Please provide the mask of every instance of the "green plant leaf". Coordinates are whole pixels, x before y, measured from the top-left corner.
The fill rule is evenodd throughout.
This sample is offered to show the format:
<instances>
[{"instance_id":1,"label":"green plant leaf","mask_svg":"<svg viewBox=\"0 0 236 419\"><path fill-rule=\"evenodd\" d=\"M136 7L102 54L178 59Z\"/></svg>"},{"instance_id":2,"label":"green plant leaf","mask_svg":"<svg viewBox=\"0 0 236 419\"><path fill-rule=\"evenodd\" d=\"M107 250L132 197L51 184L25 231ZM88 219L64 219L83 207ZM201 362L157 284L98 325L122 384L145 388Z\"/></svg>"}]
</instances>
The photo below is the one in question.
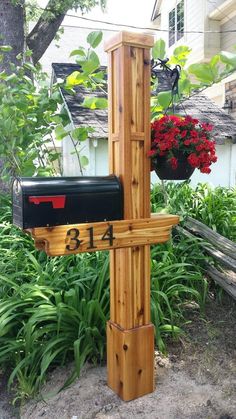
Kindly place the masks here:
<instances>
[{"instance_id":1,"label":"green plant leaf","mask_svg":"<svg viewBox=\"0 0 236 419\"><path fill-rule=\"evenodd\" d=\"M57 126L56 125L55 132L56 138L57 140L61 140L68 135L68 130L67 132L61 124Z\"/></svg>"},{"instance_id":2,"label":"green plant leaf","mask_svg":"<svg viewBox=\"0 0 236 419\"><path fill-rule=\"evenodd\" d=\"M0 51L7 52L11 51L12 49L12 47L8 45L4 45L0 46Z\"/></svg>"},{"instance_id":3,"label":"green plant leaf","mask_svg":"<svg viewBox=\"0 0 236 419\"><path fill-rule=\"evenodd\" d=\"M32 63L25 62L27 63L24 63L23 67L28 70L34 73L38 72L37 71L37 70L34 65L30 64Z\"/></svg>"},{"instance_id":4,"label":"green plant leaf","mask_svg":"<svg viewBox=\"0 0 236 419\"><path fill-rule=\"evenodd\" d=\"M81 156L80 159L80 161L82 168L86 167L89 163L89 161L87 157L85 156Z\"/></svg>"},{"instance_id":5,"label":"green plant leaf","mask_svg":"<svg viewBox=\"0 0 236 419\"><path fill-rule=\"evenodd\" d=\"M84 73L89 74L93 73L95 70L99 68L100 64L100 62L97 54L93 51L92 50L89 54L88 60L81 62L81 66Z\"/></svg>"},{"instance_id":6,"label":"green plant leaf","mask_svg":"<svg viewBox=\"0 0 236 419\"><path fill-rule=\"evenodd\" d=\"M86 128L88 127L78 127L71 131L72 138L75 140L81 141L85 141L88 137L88 132L90 131Z\"/></svg>"},{"instance_id":7,"label":"green plant leaf","mask_svg":"<svg viewBox=\"0 0 236 419\"><path fill-rule=\"evenodd\" d=\"M71 52L69 56L71 57L74 56L86 57L86 52L84 48L78 48L80 49L76 49Z\"/></svg>"},{"instance_id":8,"label":"green plant leaf","mask_svg":"<svg viewBox=\"0 0 236 419\"><path fill-rule=\"evenodd\" d=\"M100 98L92 97L88 97L87 99L86 97L81 105L87 108L94 109L106 109L108 105L108 102L106 98Z\"/></svg>"},{"instance_id":9,"label":"green plant leaf","mask_svg":"<svg viewBox=\"0 0 236 419\"><path fill-rule=\"evenodd\" d=\"M83 83L87 80L87 77L82 73L78 71L75 71L66 78L66 87L70 87L82 84Z\"/></svg>"},{"instance_id":10,"label":"green plant leaf","mask_svg":"<svg viewBox=\"0 0 236 419\"><path fill-rule=\"evenodd\" d=\"M225 51L221 51L219 55L220 59L222 62L231 66L234 68L236 68L236 54L234 53L229 52Z\"/></svg>"},{"instance_id":11,"label":"green plant leaf","mask_svg":"<svg viewBox=\"0 0 236 419\"><path fill-rule=\"evenodd\" d=\"M94 31L90 33L89 34L87 37L87 41L92 48L96 48L98 46L102 39L103 35L102 31Z\"/></svg>"},{"instance_id":12,"label":"green plant leaf","mask_svg":"<svg viewBox=\"0 0 236 419\"><path fill-rule=\"evenodd\" d=\"M152 49L152 57L155 59L164 59L165 57L166 52L165 47L165 41L162 39L158 39L160 40L156 41Z\"/></svg>"},{"instance_id":13,"label":"green plant leaf","mask_svg":"<svg viewBox=\"0 0 236 419\"><path fill-rule=\"evenodd\" d=\"M186 61L191 51L191 49L187 46L179 46L174 49L173 54L178 60L179 61Z\"/></svg>"},{"instance_id":14,"label":"green plant leaf","mask_svg":"<svg viewBox=\"0 0 236 419\"><path fill-rule=\"evenodd\" d=\"M193 64L189 66L188 70L190 73L195 75L195 77L201 81L206 84L210 84L214 82L214 75L211 68L210 64L206 63L202 63L200 64Z\"/></svg>"},{"instance_id":15,"label":"green plant leaf","mask_svg":"<svg viewBox=\"0 0 236 419\"><path fill-rule=\"evenodd\" d=\"M164 92L159 92L157 96L158 101L160 105L161 106L165 109L167 109L170 105L172 98L172 96L171 91L168 91Z\"/></svg>"},{"instance_id":16,"label":"green plant leaf","mask_svg":"<svg viewBox=\"0 0 236 419\"><path fill-rule=\"evenodd\" d=\"M211 58L210 62L210 66L213 67L214 67L219 63L220 59L220 55L218 54L216 55L215 55Z\"/></svg>"}]
</instances>

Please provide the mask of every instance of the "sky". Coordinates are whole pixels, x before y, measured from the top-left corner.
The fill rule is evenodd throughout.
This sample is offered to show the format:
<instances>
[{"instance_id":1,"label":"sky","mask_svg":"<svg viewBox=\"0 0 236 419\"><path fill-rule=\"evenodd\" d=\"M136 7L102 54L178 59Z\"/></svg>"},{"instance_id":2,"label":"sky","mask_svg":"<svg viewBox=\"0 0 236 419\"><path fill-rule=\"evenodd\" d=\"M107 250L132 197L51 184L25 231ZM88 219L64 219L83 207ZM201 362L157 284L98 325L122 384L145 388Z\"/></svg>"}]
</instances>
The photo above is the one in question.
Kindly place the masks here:
<instances>
[{"instance_id":1,"label":"sky","mask_svg":"<svg viewBox=\"0 0 236 419\"><path fill-rule=\"evenodd\" d=\"M113 23L122 23L128 25L135 25L145 27L150 27L150 21L153 7L156 0L107 0L107 5L106 10L103 14L100 7L96 7L89 13L83 16L87 18L95 19L112 22ZM78 25L78 22L81 27L88 26L99 28L99 24L86 21L78 18L66 17L63 23L67 25ZM44 8L47 3L47 0L38 0L39 5ZM81 16L80 12L76 13L74 10L67 13L71 14ZM104 23L100 26L105 28Z\"/></svg>"},{"instance_id":2,"label":"sky","mask_svg":"<svg viewBox=\"0 0 236 419\"><path fill-rule=\"evenodd\" d=\"M145 30L132 28L107 25L100 23L84 20L74 17L66 16L62 25L64 32L61 36L59 42L52 42L43 56L40 61L45 71L50 75L52 67L51 66L52 62L75 62L74 57L70 57L71 51L82 45L88 47L86 39L88 34L94 30L103 29L103 40L96 50L102 65L107 65L107 53L104 52L104 42L108 39L112 37L114 33L109 31L113 28L117 31L127 30L125 31L146 32ZM121 24L132 25L140 27L151 27L151 16L155 0L107 0L107 5L105 13L102 12L100 7L93 8L90 12L83 17ZM48 1L46 0L38 0L38 4L42 7L45 7ZM73 9L67 14L81 16L80 12L76 13ZM89 28L82 31L81 28Z\"/></svg>"}]
</instances>

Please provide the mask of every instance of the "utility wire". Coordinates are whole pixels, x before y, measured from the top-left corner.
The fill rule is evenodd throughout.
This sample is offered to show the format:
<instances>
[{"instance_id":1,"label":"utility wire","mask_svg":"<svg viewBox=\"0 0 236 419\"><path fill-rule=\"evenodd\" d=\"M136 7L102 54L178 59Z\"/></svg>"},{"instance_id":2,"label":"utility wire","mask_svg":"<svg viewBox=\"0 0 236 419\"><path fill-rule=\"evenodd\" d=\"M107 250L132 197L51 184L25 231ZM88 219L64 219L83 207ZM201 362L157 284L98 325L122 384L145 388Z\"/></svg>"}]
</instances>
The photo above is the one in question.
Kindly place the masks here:
<instances>
[{"instance_id":1,"label":"utility wire","mask_svg":"<svg viewBox=\"0 0 236 419\"><path fill-rule=\"evenodd\" d=\"M71 14L65 14L65 17L70 17L87 21L96 23L100 23L113 26L124 27L143 30L147 30L155 32L164 32L168 33L170 29L162 29L151 27L140 27L138 26L112 22L95 19L89 18L87 18L83 16L79 16ZM234 30L225 30L221 31L209 30L202 31L192 30L182 31L181 30L181 34L187 33L185 34L194 34L215 33L236 33L236 29ZM61 25L63 26L70 27L79 28L79 26L71 25ZM174 30L175 31L170 31L176 33L180 32L180 31ZM44 11L48 9L39 8ZM88 29L95 29L93 28L85 28ZM107 30L109 29L105 29L103 30Z\"/></svg>"},{"instance_id":2,"label":"utility wire","mask_svg":"<svg viewBox=\"0 0 236 419\"><path fill-rule=\"evenodd\" d=\"M94 30L95 28L93 27L82 26L68 25L61 24L61 27L70 28L85 29ZM96 28L98 29L104 31L114 32L118 32L118 29L102 28Z\"/></svg>"},{"instance_id":3,"label":"utility wire","mask_svg":"<svg viewBox=\"0 0 236 419\"><path fill-rule=\"evenodd\" d=\"M76 18L97 23L101 23L114 26L121 26L136 29L149 30L159 32L169 32L169 29L161 29L149 27L139 27L134 25L130 25L118 23L113 23L108 21L104 21L90 18L87 18L83 16L79 16L70 14L66 14L65 16ZM182 34L183 33L195 33L199 34L210 33L236 33L236 28L235 30L215 31L214 30L198 31L193 30L191 31L181 31ZM170 31L173 32L181 32L176 30L174 31Z\"/></svg>"}]
</instances>

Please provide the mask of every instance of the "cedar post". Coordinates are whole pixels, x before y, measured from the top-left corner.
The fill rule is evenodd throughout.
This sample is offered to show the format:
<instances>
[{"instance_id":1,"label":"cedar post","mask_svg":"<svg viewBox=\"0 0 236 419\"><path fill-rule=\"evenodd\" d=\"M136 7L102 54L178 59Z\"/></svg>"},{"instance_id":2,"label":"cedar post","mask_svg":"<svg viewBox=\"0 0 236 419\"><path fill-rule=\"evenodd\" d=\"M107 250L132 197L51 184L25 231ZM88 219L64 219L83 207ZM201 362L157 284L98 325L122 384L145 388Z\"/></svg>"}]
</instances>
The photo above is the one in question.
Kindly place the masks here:
<instances>
[{"instance_id":1,"label":"cedar post","mask_svg":"<svg viewBox=\"0 0 236 419\"><path fill-rule=\"evenodd\" d=\"M121 32L109 41L106 46L109 58L108 82L109 94L109 170L121 178L124 191L124 220L150 218L150 161L146 154L150 148L150 49L153 45L154 41L152 36L125 32ZM107 325L108 385L124 400L131 400L148 393L154 391L154 327L150 322L150 245L110 250L110 320Z\"/></svg>"},{"instance_id":2,"label":"cedar post","mask_svg":"<svg viewBox=\"0 0 236 419\"><path fill-rule=\"evenodd\" d=\"M64 214L65 224L55 226L33 227L28 230L34 239L36 248L44 251L50 256L66 255L99 250L110 250L110 320L107 324L107 344L108 384L125 402L154 391L154 327L150 322L150 244L164 242L169 239L172 226L178 223L179 216L158 214L151 217L150 210L150 161L147 155L150 145L150 49L154 44L153 36L121 32L105 45L109 56L109 150L110 172L120 177L123 185L124 207L124 219L89 223L81 222L79 216L77 223L68 225L66 214ZM66 186L63 195L69 196ZM96 209L93 215L96 221ZM109 240L103 237L109 234ZM46 192L45 198L50 198Z\"/></svg>"}]
</instances>

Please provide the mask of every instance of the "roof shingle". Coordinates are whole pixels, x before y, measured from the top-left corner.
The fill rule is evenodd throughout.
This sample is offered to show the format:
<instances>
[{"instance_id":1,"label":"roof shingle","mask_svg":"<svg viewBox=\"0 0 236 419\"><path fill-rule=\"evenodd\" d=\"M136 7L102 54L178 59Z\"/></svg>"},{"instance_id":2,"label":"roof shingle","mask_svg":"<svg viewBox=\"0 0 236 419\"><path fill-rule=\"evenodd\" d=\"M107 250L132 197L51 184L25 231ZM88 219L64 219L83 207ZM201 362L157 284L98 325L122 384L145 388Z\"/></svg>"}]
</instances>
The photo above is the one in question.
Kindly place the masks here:
<instances>
[{"instance_id":1,"label":"roof shingle","mask_svg":"<svg viewBox=\"0 0 236 419\"><path fill-rule=\"evenodd\" d=\"M229 115L221 108L205 95L201 93L196 93L176 107L176 112L184 115L187 114L204 122L211 123L214 127L213 134L217 144L224 144L227 138L236 143L236 120ZM84 126L89 126L94 128L94 132L90 134L91 138L108 138L108 115L107 110L93 110L80 106L84 98L93 96L98 97L105 97L104 92L98 89L92 92L80 85L75 88L76 94L72 95L62 89L62 93L73 123L75 127ZM73 72L81 70L79 64L62 63L52 63L55 79L64 79ZM170 89L170 83L161 69L158 78L158 91L165 91ZM105 66L100 69L106 70Z\"/></svg>"}]
</instances>

